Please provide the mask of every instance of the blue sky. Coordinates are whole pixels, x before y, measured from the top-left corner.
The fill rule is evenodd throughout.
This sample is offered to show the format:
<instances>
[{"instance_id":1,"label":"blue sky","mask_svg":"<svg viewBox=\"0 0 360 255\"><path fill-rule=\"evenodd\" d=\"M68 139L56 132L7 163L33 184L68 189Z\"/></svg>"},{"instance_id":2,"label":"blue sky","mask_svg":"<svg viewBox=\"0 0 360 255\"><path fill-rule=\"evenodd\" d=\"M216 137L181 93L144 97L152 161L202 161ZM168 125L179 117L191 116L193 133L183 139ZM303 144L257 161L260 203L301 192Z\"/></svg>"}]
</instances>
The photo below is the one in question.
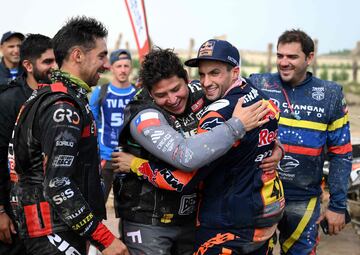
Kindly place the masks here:
<instances>
[{"instance_id":1,"label":"blue sky","mask_svg":"<svg viewBox=\"0 0 360 255\"><path fill-rule=\"evenodd\" d=\"M269 42L276 44L278 36L286 29L301 28L311 36L319 40L319 53L345 49L352 49L360 39L360 20L359 15L360 1L354 0L237 0L145 0L150 35L155 45L165 48L189 48L189 38L194 38L196 49L206 40L215 36L226 35L228 40L240 49L255 50L265 50ZM95 17L105 24L109 31L108 44L109 48L113 48L119 33L124 34L121 47L125 47L125 40L129 43L131 49L136 47L124 0L62 0L58 1L32 0L15 0L2 5L2 12L0 16L0 34L11 29L25 33L41 33L52 37L68 18L75 15L85 15Z\"/></svg>"}]
</instances>

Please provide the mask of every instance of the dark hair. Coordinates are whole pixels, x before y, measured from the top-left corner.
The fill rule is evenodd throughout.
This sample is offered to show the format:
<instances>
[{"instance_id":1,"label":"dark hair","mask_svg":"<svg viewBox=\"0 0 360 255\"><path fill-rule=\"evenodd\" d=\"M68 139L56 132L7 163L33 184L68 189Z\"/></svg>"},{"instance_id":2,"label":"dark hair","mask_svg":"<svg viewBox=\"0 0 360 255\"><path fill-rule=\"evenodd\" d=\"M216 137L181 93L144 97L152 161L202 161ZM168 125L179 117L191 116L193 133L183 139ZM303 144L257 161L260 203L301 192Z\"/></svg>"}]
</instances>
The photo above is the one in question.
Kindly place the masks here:
<instances>
[{"instance_id":1,"label":"dark hair","mask_svg":"<svg viewBox=\"0 0 360 255\"><path fill-rule=\"evenodd\" d=\"M297 42L301 44L302 50L307 57L310 53L315 51L314 50L314 43L312 39L306 33L299 29L294 29L292 30L288 30L283 33L279 38L278 40L277 47L281 44L288 43Z\"/></svg>"},{"instance_id":2,"label":"dark hair","mask_svg":"<svg viewBox=\"0 0 360 255\"><path fill-rule=\"evenodd\" d=\"M155 84L164 79L167 79L176 76L183 79L186 83L188 82L186 69L185 70L181 61L177 55L170 49L162 49L158 47L155 47L146 55L140 69L139 78L142 85L150 91Z\"/></svg>"},{"instance_id":3,"label":"dark hair","mask_svg":"<svg viewBox=\"0 0 360 255\"><path fill-rule=\"evenodd\" d=\"M29 60L34 64L36 59L40 58L43 53L48 49L52 49L52 43L50 38L46 36L39 34L28 34L23 42L20 47L20 63L21 63L25 60Z\"/></svg>"},{"instance_id":4,"label":"dark hair","mask_svg":"<svg viewBox=\"0 0 360 255\"><path fill-rule=\"evenodd\" d=\"M82 47L85 51L89 51L95 48L96 41L95 40L99 38L104 38L107 36L108 32L104 25L95 19L88 17L83 16L79 17L74 17L67 21L67 22L56 34L53 39L53 45L55 57L59 68L62 66L63 62L68 56L74 46Z\"/></svg>"}]
</instances>

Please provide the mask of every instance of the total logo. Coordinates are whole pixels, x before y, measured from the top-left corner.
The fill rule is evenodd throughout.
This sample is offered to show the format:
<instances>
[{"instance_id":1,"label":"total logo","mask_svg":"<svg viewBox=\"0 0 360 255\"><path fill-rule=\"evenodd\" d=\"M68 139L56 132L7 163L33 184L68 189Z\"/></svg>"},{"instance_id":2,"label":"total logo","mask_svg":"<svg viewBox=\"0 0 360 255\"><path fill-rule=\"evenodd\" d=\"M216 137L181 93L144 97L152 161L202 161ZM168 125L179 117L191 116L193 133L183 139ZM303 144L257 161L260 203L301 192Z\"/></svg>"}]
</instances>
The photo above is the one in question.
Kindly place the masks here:
<instances>
[{"instance_id":1,"label":"total logo","mask_svg":"<svg viewBox=\"0 0 360 255\"><path fill-rule=\"evenodd\" d=\"M56 122L62 122L66 119L68 122L76 125L79 124L80 120L80 118L77 112L75 112L69 109L58 109L54 112L53 116L53 120Z\"/></svg>"},{"instance_id":2,"label":"total logo","mask_svg":"<svg viewBox=\"0 0 360 255\"><path fill-rule=\"evenodd\" d=\"M278 130L272 131L267 130L269 129L262 129L259 134L259 140L258 147L262 147L263 146L268 145L273 142L276 138L277 136Z\"/></svg>"}]
</instances>

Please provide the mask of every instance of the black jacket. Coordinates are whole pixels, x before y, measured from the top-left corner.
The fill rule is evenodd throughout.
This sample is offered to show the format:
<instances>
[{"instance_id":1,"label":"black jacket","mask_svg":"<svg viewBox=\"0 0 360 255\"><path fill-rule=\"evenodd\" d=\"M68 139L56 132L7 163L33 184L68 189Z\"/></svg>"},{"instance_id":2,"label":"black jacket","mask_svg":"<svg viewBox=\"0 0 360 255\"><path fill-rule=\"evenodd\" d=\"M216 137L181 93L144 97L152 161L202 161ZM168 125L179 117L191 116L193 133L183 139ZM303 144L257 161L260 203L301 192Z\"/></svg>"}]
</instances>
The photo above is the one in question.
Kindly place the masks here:
<instances>
[{"instance_id":1,"label":"black jacket","mask_svg":"<svg viewBox=\"0 0 360 255\"><path fill-rule=\"evenodd\" d=\"M15 126L12 140L9 145L9 158L11 172L15 170L18 176L18 182L13 185L11 193L11 202L21 238L32 238L65 231L74 231L92 242L101 249L105 247L104 228L100 222L106 215L104 198L101 186L99 157L97 145L97 138L95 122L89 109L86 94L80 94L75 88L66 86L61 83L55 83L35 91L21 110Z\"/></svg>"},{"instance_id":2,"label":"black jacket","mask_svg":"<svg viewBox=\"0 0 360 255\"><path fill-rule=\"evenodd\" d=\"M10 83L12 79L11 76L10 71L5 65L3 57L0 62L0 85L4 85ZM21 65L18 68L18 77L19 77L23 76L24 72L24 71Z\"/></svg>"},{"instance_id":3,"label":"black jacket","mask_svg":"<svg viewBox=\"0 0 360 255\"><path fill-rule=\"evenodd\" d=\"M0 181L0 205L6 205L9 201L9 173L7 156L8 154L8 147L11 136L12 131L16 120L17 115L21 106L32 93L32 89L28 86L24 76L19 77L8 85L0 86L0 103L1 107L0 116Z\"/></svg>"}]
</instances>

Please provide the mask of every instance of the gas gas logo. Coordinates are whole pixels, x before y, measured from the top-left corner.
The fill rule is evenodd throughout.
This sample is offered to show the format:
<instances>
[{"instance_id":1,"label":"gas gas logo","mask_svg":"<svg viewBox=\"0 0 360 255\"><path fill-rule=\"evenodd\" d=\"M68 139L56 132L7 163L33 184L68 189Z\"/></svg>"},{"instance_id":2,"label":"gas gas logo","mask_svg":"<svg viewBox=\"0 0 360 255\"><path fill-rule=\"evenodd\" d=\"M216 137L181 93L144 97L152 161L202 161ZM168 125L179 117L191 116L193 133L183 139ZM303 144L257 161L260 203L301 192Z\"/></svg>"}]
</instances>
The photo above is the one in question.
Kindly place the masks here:
<instances>
[{"instance_id":1,"label":"gas gas logo","mask_svg":"<svg viewBox=\"0 0 360 255\"><path fill-rule=\"evenodd\" d=\"M272 131L267 130L269 129L262 129L259 134L259 140L258 147L262 147L263 146L268 145L273 142L276 138L277 136L278 130Z\"/></svg>"}]
</instances>

